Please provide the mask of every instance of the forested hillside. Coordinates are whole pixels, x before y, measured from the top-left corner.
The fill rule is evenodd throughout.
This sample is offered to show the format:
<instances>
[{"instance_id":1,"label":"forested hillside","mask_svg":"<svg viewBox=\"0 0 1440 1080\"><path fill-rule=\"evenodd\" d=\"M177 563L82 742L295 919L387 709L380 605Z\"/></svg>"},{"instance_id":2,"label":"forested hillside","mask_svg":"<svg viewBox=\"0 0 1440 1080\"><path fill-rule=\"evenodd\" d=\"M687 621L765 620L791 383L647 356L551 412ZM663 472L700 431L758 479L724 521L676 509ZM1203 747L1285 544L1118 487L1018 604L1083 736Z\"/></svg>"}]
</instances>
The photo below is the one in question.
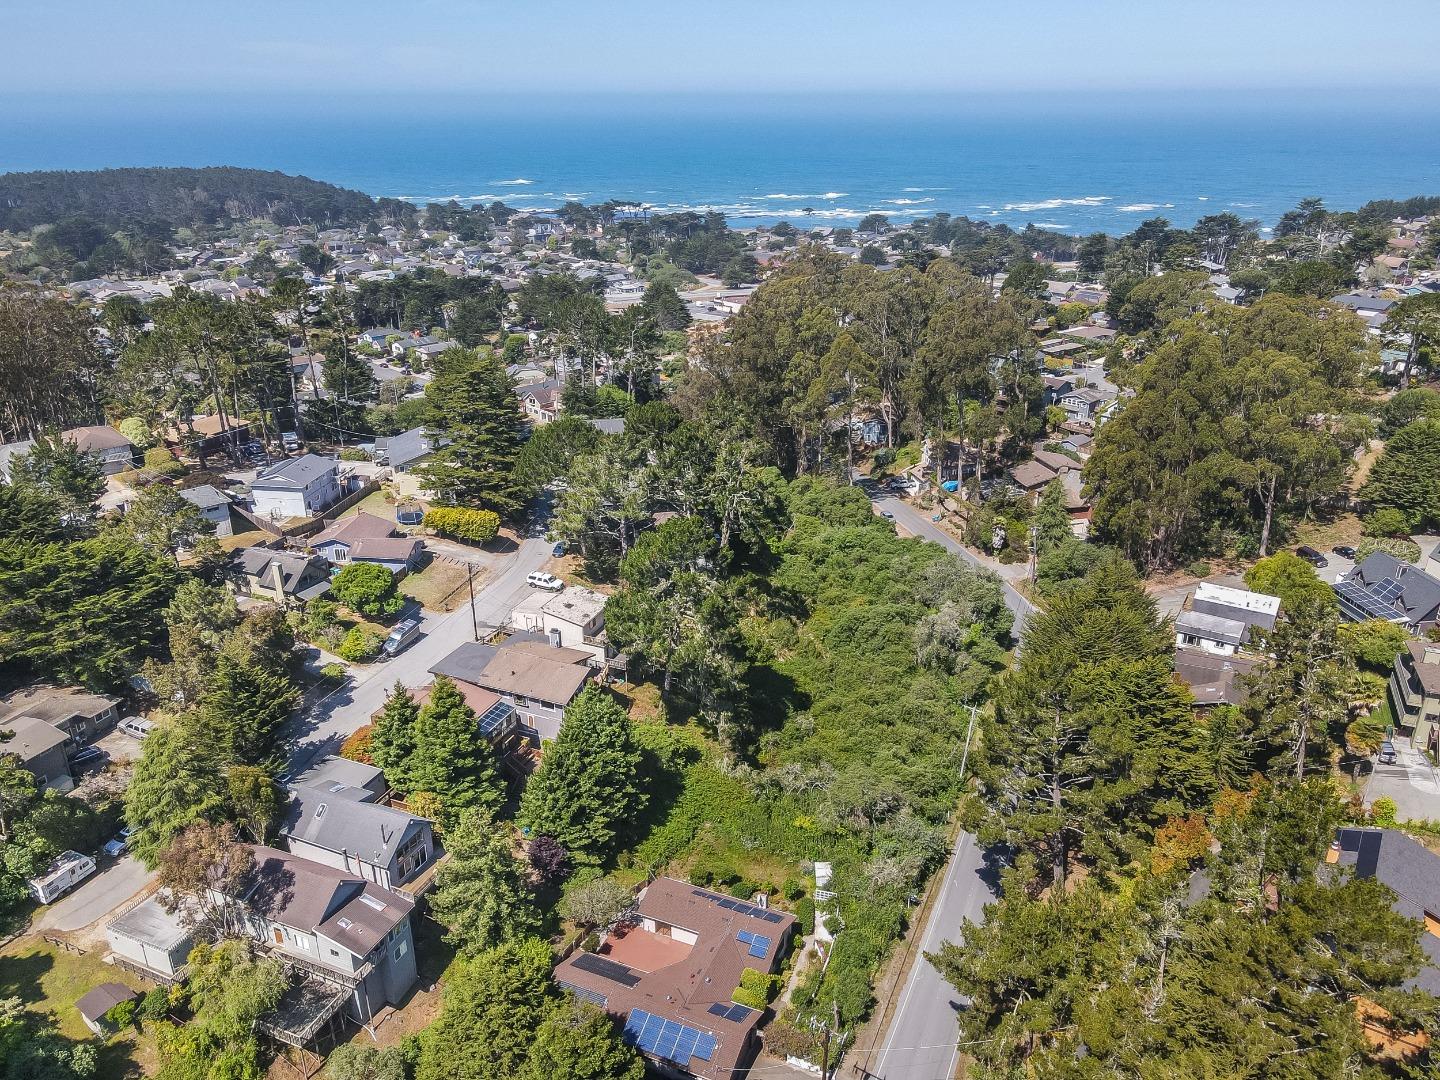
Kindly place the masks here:
<instances>
[{"instance_id":1,"label":"forested hillside","mask_svg":"<svg viewBox=\"0 0 1440 1080\"><path fill-rule=\"evenodd\" d=\"M237 167L178 168L147 167L81 171L20 172L0 174L0 229L20 231L78 216L92 219L111 230L139 221L164 223L173 227L210 225L228 219L266 217L278 222L328 224L366 221L375 213L375 202L365 194L301 176Z\"/></svg>"}]
</instances>

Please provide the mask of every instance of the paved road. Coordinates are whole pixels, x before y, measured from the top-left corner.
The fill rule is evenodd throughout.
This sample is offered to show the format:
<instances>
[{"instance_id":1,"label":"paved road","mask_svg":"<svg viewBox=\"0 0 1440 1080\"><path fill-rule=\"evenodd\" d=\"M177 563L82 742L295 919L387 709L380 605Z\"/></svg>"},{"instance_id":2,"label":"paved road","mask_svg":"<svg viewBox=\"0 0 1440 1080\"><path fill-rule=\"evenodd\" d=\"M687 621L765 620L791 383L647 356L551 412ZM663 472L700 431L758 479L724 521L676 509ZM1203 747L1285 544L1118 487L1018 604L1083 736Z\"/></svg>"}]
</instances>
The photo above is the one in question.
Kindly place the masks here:
<instances>
[{"instance_id":1,"label":"paved road","mask_svg":"<svg viewBox=\"0 0 1440 1080\"><path fill-rule=\"evenodd\" d=\"M430 683L429 668L462 643L473 639L473 625L477 622L481 627L502 625L515 606L531 591L524 581L528 574L544 565L554 546L538 533L523 540L517 550L477 583L473 622L470 605L464 605L447 614L424 614L421 637L395 658L363 669L346 684L294 717L285 734L291 774L299 773L321 756L335 753L346 737L369 721L370 716L381 706L388 691L398 681L413 689Z\"/></svg>"},{"instance_id":2,"label":"paved road","mask_svg":"<svg viewBox=\"0 0 1440 1080\"><path fill-rule=\"evenodd\" d=\"M95 874L70 893L43 910L35 918L31 931L73 931L87 926L115 910L150 883L153 875L132 856L127 855L107 866L102 865Z\"/></svg>"},{"instance_id":3,"label":"paved road","mask_svg":"<svg viewBox=\"0 0 1440 1080\"><path fill-rule=\"evenodd\" d=\"M957 1010L963 1005L953 988L922 955L937 950L944 941L955 940L965 921L979 922L984 905L993 898L998 887L998 873L988 865L972 834L961 832L944 871L937 898L921 935L919 952L902 989L894 1015L877 1054L856 1056L856 1064L878 1080L948 1080L954 1073L958 1051ZM876 496L876 506L892 514L896 525L906 533L941 544L972 565L983 565L971 552L929 520L927 515L895 497ZM1006 603L1016 615L1016 636L1035 607L1008 584L1004 585Z\"/></svg>"}]
</instances>

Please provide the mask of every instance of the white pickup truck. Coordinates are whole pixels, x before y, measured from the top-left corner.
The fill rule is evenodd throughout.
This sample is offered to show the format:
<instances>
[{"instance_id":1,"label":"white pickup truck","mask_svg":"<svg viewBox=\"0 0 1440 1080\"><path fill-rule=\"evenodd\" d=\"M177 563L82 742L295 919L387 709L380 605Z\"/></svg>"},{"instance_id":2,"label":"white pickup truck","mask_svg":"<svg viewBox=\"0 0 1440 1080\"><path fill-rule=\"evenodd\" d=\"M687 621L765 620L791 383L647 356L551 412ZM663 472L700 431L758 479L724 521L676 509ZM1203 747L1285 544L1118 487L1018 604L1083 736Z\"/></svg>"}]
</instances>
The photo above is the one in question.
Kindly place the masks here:
<instances>
[{"instance_id":1,"label":"white pickup truck","mask_svg":"<svg viewBox=\"0 0 1440 1080\"><path fill-rule=\"evenodd\" d=\"M40 904L51 904L95 872L96 864L93 857L73 851L66 851L57 857L44 873L28 881L29 891Z\"/></svg>"}]
</instances>

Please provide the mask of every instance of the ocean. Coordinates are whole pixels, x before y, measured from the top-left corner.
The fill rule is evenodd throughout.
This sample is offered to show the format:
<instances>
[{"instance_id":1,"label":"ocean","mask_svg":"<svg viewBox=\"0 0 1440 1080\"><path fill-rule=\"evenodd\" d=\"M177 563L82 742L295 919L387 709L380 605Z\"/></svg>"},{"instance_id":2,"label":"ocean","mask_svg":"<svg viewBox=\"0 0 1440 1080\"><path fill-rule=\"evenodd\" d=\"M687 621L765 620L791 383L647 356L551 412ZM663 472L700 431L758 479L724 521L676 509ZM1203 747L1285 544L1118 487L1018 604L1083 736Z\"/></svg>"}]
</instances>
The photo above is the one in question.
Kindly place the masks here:
<instances>
[{"instance_id":1,"label":"ocean","mask_svg":"<svg viewBox=\"0 0 1440 1080\"><path fill-rule=\"evenodd\" d=\"M520 209L551 210L564 201L636 200L660 211L719 210L735 224L853 225L870 212L901 222L940 211L1022 227L1028 223L1077 235L1098 231L1122 234L1153 215L1186 227L1203 215L1230 211L1270 226L1302 198L1319 195L1333 209L1352 209L1372 199L1440 193L1440 106L1293 95L1192 95L1071 99L1059 93L1043 97L943 99L696 98L674 99L391 100L343 97L299 102L228 98L202 101L19 99L0 100L0 171L154 165L239 165L298 173L381 196L469 203L501 200Z\"/></svg>"}]
</instances>

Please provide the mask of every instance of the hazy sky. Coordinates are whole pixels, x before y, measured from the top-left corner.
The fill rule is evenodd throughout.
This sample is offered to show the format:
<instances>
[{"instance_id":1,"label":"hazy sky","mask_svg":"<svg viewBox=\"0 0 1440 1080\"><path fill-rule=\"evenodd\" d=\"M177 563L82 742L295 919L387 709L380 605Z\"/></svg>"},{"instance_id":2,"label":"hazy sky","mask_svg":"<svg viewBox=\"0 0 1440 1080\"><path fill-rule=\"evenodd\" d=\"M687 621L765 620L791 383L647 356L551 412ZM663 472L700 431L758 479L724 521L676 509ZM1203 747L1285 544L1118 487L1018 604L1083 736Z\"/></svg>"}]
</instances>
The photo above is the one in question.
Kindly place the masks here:
<instances>
[{"instance_id":1,"label":"hazy sky","mask_svg":"<svg viewBox=\"0 0 1440 1080\"><path fill-rule=\"evenodd\" d=\"M1395 0L1367 7L1348 0L862 0L726 0L706 4L671 0L261 0L4 0L0 94L107 96L138 93L235 94L555 93L1032 91L1278 88L1341 91L1388 87L1430 97L1440 86L1440 0Z\"/></svg>"}]
</instances>

